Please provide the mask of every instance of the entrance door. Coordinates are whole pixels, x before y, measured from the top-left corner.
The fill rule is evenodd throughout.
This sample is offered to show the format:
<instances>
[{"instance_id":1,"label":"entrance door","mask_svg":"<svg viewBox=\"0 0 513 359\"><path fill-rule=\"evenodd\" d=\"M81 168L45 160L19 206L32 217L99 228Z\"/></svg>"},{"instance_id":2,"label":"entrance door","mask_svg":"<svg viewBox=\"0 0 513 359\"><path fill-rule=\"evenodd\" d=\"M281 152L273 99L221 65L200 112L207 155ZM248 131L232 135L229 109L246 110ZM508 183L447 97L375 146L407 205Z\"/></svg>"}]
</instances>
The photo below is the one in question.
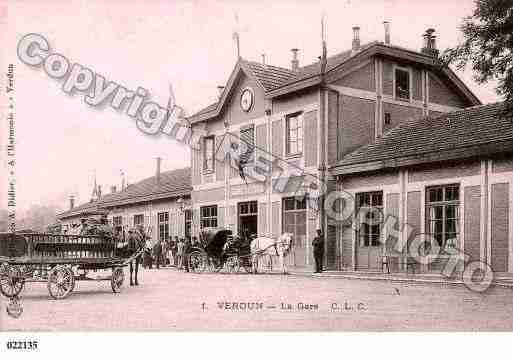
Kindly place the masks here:
<instances>
[{"instance_id":1,"label":"entrance door","mask_svg":"<svg viewBox=\"0 0 513 359\"><path fill-rule=\"evenodd\" d=\"M367 192L365 193L358 193L356 196L357 211L359 224L356 234L357 238L356 245L356 268L359 270L380 270L380 258L383 248L380 242L381 233L379 220L380 220L382 208L382 192Z\"/></svg>"},{"instance_id":2,"label":"entrance door","mask_svg":"<svg viewBox=\"0 0 513 359\"><path fill-rule=\"evenodd\" d=\"M241 236L247 235L249 236L258 234L258 208L257 201L252 201L250 202L243 202L238 204L238 234Z\"/></svg>"},{"instance_id":3,"label":"entrance door","mask_svg":"<svg viewBox=\"0 0 513 359\"><path fill-rule=\"evenodd\" d=\"M291 255L287 256L290 265L299 266L306 266L306 250L307 246L306 225L307 218L306 203L306 199L298 200L294 197L287 198L284 198L282 207L283 209L283 233L293 233L293 246Z\"/></svg>"}]
</instances>

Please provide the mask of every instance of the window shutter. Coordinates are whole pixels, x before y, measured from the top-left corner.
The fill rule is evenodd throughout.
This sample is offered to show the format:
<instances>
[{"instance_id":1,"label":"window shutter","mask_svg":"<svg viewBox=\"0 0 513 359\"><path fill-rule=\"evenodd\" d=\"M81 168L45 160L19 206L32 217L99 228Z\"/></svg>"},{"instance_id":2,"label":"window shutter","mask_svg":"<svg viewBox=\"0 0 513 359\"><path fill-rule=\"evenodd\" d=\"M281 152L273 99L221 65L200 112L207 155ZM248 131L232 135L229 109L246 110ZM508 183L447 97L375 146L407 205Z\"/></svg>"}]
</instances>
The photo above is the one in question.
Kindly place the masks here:
<instances>
[{"instance_id":1,"label":"window shutter","mask_svg":"<svg viewBox=\"0 0 513 359\"><path fill-rule=\"evenodd\" d=\"M241 141L243 141L246 145L245 153L241 153L240 156L240 160L245 163L251 162L253 158L254 148L254 127L252 126L247 128L240 131L240 135Z\"/></svg>"}]
</instances>

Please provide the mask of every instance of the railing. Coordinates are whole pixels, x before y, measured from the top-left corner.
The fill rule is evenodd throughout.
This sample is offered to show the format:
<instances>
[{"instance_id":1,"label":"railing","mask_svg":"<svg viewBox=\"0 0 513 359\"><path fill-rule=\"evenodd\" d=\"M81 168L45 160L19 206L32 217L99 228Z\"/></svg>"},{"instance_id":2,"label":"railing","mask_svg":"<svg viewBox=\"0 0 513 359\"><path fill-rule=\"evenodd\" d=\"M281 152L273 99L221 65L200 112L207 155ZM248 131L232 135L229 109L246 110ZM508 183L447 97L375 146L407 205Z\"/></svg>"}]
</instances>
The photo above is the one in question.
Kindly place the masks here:
<instances>
[{"instance_id":1,"label":"railing","mask_svg":"<svg viewBox=\"0 0 513 359\"><path fill-rule=\"evenodd\" d=\"M58 259L76 258L80 259L89 258L110 258L114 257L116 248L116 240L107 237L88 235L67 235L39 233L22 234L27 241L28 249L28 256L32 258L39 257L43 259L57 258Z\"/></svg>"}]
</instances>

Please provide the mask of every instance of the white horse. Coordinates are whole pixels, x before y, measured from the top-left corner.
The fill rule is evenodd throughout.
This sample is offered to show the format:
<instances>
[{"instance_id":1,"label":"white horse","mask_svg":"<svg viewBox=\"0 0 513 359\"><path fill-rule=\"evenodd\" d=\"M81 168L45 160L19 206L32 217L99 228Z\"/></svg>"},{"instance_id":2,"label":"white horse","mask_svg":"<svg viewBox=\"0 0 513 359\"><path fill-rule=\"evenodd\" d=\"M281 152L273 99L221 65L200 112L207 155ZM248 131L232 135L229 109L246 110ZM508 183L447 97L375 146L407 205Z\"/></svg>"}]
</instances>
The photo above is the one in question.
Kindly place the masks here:
<instances>
[{"instance_id":1,"label":"white horse","mask_svg":"<svg viewBox=\"0 0 513 359\"><path fill-rule=\"evenodd\" d=\"M285 262L285 258L290 252L293 242L293 233L283 233L280 237L276 238L265 236L255 238L251 243L251 249L252 267L253 273L257 273L257 267L258 257L265 254L268 254L272 256L278 256L282 273L287 275L287 270Z\"/></svg>"}]
</instances>

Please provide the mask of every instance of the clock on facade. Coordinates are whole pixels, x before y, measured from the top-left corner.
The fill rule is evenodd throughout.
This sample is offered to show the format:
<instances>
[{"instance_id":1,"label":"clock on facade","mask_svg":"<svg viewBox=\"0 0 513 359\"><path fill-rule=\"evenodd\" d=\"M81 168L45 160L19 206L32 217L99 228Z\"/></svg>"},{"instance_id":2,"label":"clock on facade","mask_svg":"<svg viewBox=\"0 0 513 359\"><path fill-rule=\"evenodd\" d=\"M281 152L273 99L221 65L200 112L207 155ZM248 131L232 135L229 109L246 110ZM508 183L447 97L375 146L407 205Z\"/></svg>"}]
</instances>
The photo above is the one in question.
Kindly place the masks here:
<instances>
[{"instance_id":1,"label":"clock on facade","mask_svg":"<svg viewBox=\"0 0 513 359\"><path fill-rule=\"evenodd\" d=\"M252 90L253 89L247 88L242 91L240 101L241 108L246 112L250 111L253 105L254 101L254 94Z\"/></svg>"}]
</instances>

